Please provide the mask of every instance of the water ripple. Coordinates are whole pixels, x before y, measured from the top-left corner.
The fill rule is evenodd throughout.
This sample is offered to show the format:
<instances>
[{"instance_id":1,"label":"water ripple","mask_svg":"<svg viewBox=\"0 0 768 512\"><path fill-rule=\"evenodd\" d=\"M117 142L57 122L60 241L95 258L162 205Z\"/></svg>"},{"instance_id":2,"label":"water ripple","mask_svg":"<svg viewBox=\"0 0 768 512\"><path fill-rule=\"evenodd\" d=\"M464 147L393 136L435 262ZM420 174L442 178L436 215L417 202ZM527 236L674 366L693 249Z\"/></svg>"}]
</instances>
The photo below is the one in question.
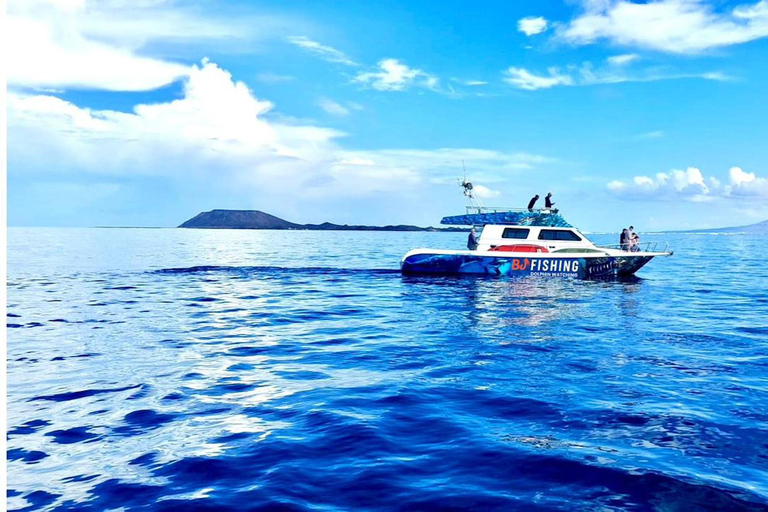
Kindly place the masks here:
<instances>
[{"instance_id":1,"label":"water ripple","mask_svg":"<svg viewBox=\"0 0 768 512\"><path fill-rule=\"evenodd\" d=\"M768 331L766 327L768 274L760 257L768 248L768 239L753 237L679 237L674 258L647 266L639 279L589 282L545 279L402 277L396 261L410 246L461 245L461 234L200 232L177 230L82 230L72 237L67 230L15 230L10 234L8 298L8 508L12 510L536 510L768 510ZM54 241L57 254L36 247Z\"/></svg>"}]
</instances>

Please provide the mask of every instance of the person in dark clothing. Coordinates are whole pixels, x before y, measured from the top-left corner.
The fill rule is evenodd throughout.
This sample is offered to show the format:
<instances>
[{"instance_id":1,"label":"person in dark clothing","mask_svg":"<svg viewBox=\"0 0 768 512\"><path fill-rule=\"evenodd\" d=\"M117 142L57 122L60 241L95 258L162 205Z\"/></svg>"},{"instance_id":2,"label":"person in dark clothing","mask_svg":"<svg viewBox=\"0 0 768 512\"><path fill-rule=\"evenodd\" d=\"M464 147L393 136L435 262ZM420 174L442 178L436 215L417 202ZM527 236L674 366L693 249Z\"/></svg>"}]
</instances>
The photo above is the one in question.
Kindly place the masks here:
<instances>
[{"instance_id":1,"label":"person in dark clothing","mask_svg":"<svg viewBox=\"0 0 768 512\"><path fill-rule=\"evenodd\" d=\"M469 250L476 250L478 247L478 239L476 233L476 231L473 227L470 231L468 238L467 246Z\"/></svg>"},{"instance_id":2,"label":"person in dark clothing","mask_svg":"<svg viewBox=\"0 0 768 512\"><path fill-rule=\"evenodd\" d=\"M627 251L629 250L630 238L630 234L628 229L624 228L620 236L620 242L621 250Z\"/></svg>"},{"instance_id":3,"label":"person in dark clothing","mask_svg":"<svg viewBox=\"0 0 768 512\"><path fill-rule=\"evenodd\" d=\"M551 200L552 194L550 191L545 197L545 207L547 208L551 208L553 207L555 203Z\"/></svg>"},{"instance_id":4,"label":"person in dark clothing","mask_svg":"<svg viewBox=\"0 0 768 512\"><path fill-rule=\"evenodd\" d=\"M539 198L539 195L537 194L529 201L528 206L528 211L531 212L533 211L535 204Z\"/></svg>"}]
</instances>

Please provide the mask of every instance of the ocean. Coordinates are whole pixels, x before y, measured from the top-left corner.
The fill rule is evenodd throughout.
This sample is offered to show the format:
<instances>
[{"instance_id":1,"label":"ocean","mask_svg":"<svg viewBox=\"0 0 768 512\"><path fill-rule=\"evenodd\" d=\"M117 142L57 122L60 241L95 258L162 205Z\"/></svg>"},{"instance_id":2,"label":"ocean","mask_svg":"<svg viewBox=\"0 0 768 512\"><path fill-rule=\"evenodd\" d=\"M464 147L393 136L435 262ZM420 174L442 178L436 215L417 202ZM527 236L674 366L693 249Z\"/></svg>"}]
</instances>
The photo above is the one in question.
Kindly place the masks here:
<instances>
[{"instance_id":1,"label":"ocean","mask_svg":"<svg viewBox=\"0 0 768 512\"><path fill-rule=\"evenodd\" d=\"M405 277L398 272L399 258L413 247L463 248L465 233L432 233L10 228L8 236L8 396L7 507L12 510L229 510L346 511L432 510L629 511L768 510L768 237L733 235L641 235L643 241L668 240L676 254L650 262L633 280L583 281L559 278ZM598 235L593 241L616 244L617 235Z\"/></svg>"}]
</instances>

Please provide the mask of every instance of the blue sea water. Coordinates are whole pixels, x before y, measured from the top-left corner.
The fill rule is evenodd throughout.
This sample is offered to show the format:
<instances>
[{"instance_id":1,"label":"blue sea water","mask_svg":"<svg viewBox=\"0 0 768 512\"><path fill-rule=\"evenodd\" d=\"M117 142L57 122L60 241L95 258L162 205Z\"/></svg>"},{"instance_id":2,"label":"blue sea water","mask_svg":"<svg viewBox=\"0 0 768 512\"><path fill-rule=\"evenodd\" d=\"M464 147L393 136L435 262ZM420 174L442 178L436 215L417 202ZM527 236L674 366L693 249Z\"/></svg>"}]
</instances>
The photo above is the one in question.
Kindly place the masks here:
<instances>
[{"instance_id":1,"label":"blue sea water","mask_svg":"<svg viewBox=\"0 0 768 512\"><path fill-rule=\"evenodd\" d=\"M595 510L768 510L768 236L644 235L643 240L670 239L676 252L672 258L654 260L631 281L582 281L560 278L402 277L397 270L400 257L411 247L463 247L463 233L402 233L10 228L8 243L8 508L14 510ZM594 239L613 244L614 235Z\"/></svg>"}]
</instances>

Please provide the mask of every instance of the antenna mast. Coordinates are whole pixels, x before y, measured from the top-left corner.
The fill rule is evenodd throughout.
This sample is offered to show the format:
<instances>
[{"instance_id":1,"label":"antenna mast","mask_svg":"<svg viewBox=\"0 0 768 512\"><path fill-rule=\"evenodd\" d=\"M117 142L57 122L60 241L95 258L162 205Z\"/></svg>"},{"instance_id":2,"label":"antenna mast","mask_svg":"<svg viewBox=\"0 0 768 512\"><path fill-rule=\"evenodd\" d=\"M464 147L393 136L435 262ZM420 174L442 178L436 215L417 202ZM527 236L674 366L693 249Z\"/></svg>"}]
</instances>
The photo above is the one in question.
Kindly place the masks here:
<instances>
[{"instance_id":1,"label":"antenna mast","mask_svg":"<svg viewBox=\"0 0 768 512\"><path fill-rule=\"evenodd\" d=\"M464 196L467 197L468 203L469 203L467 207L468 212L473 211L477 213L482 213L483 205L481 201L475 196L473 184L466 179L466 169L463 159L462 164L464 176L460 183L464 190L463 191Z\"/></svg>"}]
</instances>

